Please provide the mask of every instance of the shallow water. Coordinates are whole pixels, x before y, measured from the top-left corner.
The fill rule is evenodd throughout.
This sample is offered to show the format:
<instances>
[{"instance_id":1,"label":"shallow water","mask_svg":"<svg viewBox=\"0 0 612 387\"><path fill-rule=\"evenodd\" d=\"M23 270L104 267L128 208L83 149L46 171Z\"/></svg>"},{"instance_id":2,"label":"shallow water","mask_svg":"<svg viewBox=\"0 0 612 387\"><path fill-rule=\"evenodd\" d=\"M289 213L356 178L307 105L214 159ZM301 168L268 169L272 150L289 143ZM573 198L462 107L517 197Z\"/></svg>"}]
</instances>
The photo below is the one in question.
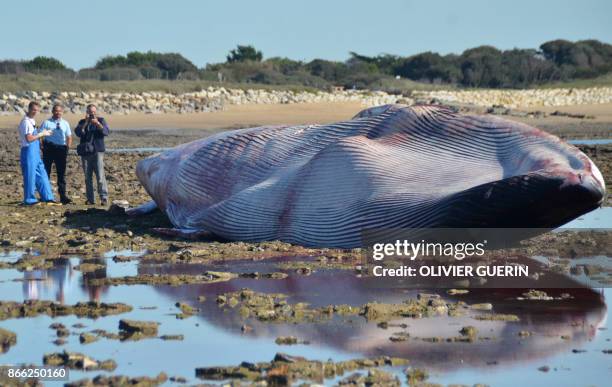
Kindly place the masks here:
<instances>
[{"instance_id":1,"label":"shallow water","mask_svg":"<svg viewBox=\"0 0 612 387\"><path fill-rule=\"evenodd\" d=\"M247 333L240 332L244 321L234 312L219 308L215 301L217 294L247 287L259 292L289 294L289 302L310 302L314 307L335 304L360 305L370 301L397 303L417 295L418 290L386 289L372 287L352 272L335 270L318 271L307 277L290 272L286 280L241 278L226 282L178 286L89 286L83 283L83 274L74 268L80 261L77 256L55 261L53 269L22 272L15 270L0 270L0 299L19 301L30 299L53 300L68 304L89 300L127 303L135 308L129 313L92 320L72 316L52 318L46 316L0 321L0 327L18 333L17 345L0 355L0 364L28 363L41 364L43 353L67 351L80 352L99 360L114 359L119 367L112 373L136 376L155 375L160 372L186 377L191 384L199 382L194 376L196 366L235 365L243 361L270 361L278 351L317 360L342 360L381 355L408 357L412 365L426 368L431 374L429 381L442 384L461 383L465 384L484 383L494 386L539 385L605 385L612 372L612 356L601 351L612 348L612 333L606 304L612 295L611 289L580 292L580 298L573 301L516 301L517 289L472 291L469 295L446 299L470 302L492 302L496 313L513 313L520 317L520 322L478 321L468 316L394 320L393 323L406 323L412 340L396 343L388 339L398 328L383 329L359 316L337 317L328 322L293 324L247 322L254 329ZM260 261L234 261L212 265L190 265L146 264L135 261L116 263L110 258L116 255L139 256L147 252L111 251L99 259L107 268L87 275L113 277L148 273L167 274L200 274L206 270L245 272L279 271L275 264L283 259ZM185 341L164 341L158 338L124 342L105 339L86 345L80 345L78 334L95 329L118 332L118 321L123 318L161 322L159 334L184 334ZM465 325L477 326L480 336L489 336L491 340L468 343L429 343L414 337L453 337ZM574 228L611 225L612 209L604 208L595 211L568 225ZM55 331L47 327L54 322L61 322L72 331L65 346L54 346ZM183 320L177 319L176 301L183 301L201 309L197 315ZM290 335L310 341L310 345L278 346L274 341L276 337ZM71 380L98 375L104 371L81 372L71 370ZM0 259L11 261L20 258L22 251L0 252ZM534 332L531 337L523 339L517 333L524 330ZM401 367L393 370L405 382ZM550 372L540 372L537 367L550 366ZM205 303L196 301L201 294L207 297ZM86 328L73 328L74 323L84 323ZM589 259L609 260L607 256ZM586 350L575 354L574 349Z\"/></svg>"},{"instance_id":2,"label":"shallow water","mask_svg":"<svg viewBox=\"0 0 612 387\"><path fill-rule=\"evenodd\" d=\"M508 293L471 294L467 302L492 301L498 313L517 313L521 322L496 322L478 321L468 317L454 318L444 317L396 320L407 323L411 337L454 336L463 325L475 325L481 335L492 336L493 340L473 343L428 343L417 340L393 344L388 338L399 328L382 329L360 317L353 317L322 323L298 325L248 322L255 329L247 334L241 334L242 321L237 314L224 312L215 303L216 294L248 287L256 291L285 293L290 295L290 302L307 301L316 306L344 303L359 305L369 301L398 302L416 295L417 291L370 289L352 273L345 271L326 271L307 276L292 275L282 280L239 279L222 283L173 287L140 285L132 286L91 287L83 285L82 274L74 269L78 259L59 260L53 269L23 273L13 270L0 270L0 293L5 300L46 299L72 304L84 300L122 302L135 306L131 313L91 320L72 317L41 317L1 321L0 326L18 333L18 344L0 357L2 363L41 363L43 353L63 350L81 352L100 360L111 358L119 363L115 374L153 375L163 371L171 375L181 375L195 383L194 370L198 366L233 365L245 361L270 361L277 351L314 359L336 361L367 356L388 355L408 357L413 365L426 367L432 374L430 381L442 383L486 383L492 385L516 385L517 380L543 385L601 384L610 372L610 356L600 351L612 347L606 306L595 291L587 297L588 302L526 302L508 301ZM77 334L69 336L67 346L54 346L55 332L47 327L53 322L63 322L73 333L102 328L116 333L120 318L161 321L160 334L185 334L185 341L163 341L155 338L134 342L121 342L103 339L89 345L80 345ZM274 270L274 260L266 263L246 261L215 265L146 265L135 262L117 263L105 257L106 272L94 275L133 275L137 273L181 273L198 274L208 269L223 270L230 268L243 272ZM176 301L185 301L201 309L200 314L184 320L176 319ZM278 346L273 342L279 335L293 335L310 341L312 345ZM517 335L522 329L534 332L532 337L523 340ZM544 373L537 370L543 364L559 370ZM71 380L87 374L71 370ZM79 321L87 328L75 329L70 326ZM196 301L199 295L205 295L208 301L201 303ZM586 349L586 353L571 353L575 348ZM612 297L612 292L605 290L604 298ZM401 369L396 370L402 381ZM567 334L571 339L560 339ZM100 372L89 372L88 377Z\"/></svg>"},{"instance_id":3,"label":"shallow water","mask_svg":"<svg viewBox=\"0 0 612 387\"><path fill-rule=\"evenodd\" d=\"M16 250L12 250L6 249L8 250L0 251L0 262L14 263L24 256L25 252L23 251Z\"/></svg>"},{"instance_id":4,"label":"shallow water","mask_svg":"<svg viewBox=\"0 0 612 387\"><path fill-rule=\"evenodd\" d=\"M612 207L600 207L586 214L581 216L574 220L560 227L559 230L568 229L610 229L612 226Z\"/></svg>"},{"instance_id":5,"label":"shallow water","mask_svg":"<svg viewBox=\"0 0 612 387\"><path fill-rule=\"evenodd\" d=\"M568 140L568 142L574 145L603 145L612 144L612 139L576 139L574 140Z\"/></svg>"}]
</instances>

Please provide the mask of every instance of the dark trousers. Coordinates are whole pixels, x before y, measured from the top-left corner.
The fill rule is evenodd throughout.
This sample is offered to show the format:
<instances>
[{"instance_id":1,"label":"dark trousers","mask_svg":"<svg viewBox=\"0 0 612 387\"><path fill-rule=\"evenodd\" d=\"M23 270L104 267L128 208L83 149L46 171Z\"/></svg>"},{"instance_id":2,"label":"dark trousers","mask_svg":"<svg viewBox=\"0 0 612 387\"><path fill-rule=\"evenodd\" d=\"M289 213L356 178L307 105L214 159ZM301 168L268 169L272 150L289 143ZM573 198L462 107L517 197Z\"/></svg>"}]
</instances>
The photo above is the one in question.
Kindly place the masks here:
<instances>
[{"instance_id":1,"label":"dark trousers","mask_svg":"<svg viewBox=\"0 0 612 387\"><path fill-rule=\"evenodd\" d=\"M61 199L67 198L66 193L66 183L65 178L66 166L68 151L68 147L54 144L46 141L43 146L43 162L50 181L51 177L52 164L55 164L55 168L56 170L58 191Z\"/></svg>"}]
</instances>

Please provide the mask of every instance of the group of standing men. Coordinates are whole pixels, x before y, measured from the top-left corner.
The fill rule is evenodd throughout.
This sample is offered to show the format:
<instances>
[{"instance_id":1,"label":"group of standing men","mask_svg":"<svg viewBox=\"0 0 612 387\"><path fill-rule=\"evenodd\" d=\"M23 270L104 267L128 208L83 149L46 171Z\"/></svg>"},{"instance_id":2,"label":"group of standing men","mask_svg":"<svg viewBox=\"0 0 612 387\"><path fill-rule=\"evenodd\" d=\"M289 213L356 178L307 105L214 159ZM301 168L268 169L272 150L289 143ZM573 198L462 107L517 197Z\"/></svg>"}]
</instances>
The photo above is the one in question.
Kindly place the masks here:
<instances>
[{"instance_id":1,"label":"group of standing men","mask_svg":"<svg viewBox=\"0 0 612 387\"><path fill-rule=\"evenodd\" d=\"M72 133L70 125L63 117L63 107L57 103L52 109L52 115L37 128L35 118L40 110L39 102L31 101L28 107L28 111L19 124L19 133L21 149L20 154L20 162L23 178L24 195L23 200L23 205L35 205L41 202L57 204L50 182L50 178L53 165L55 165L58 189L61 204L68 204L73 202L67 193L66 184L66 169L68 152L72 145ZM104 138L109 135L109 128L104 118L97 115L96 105L90 104L86 110L86 117L80 120L75 128L74 133L80 140L76 153L81 157L81 161L85 177L87 205L95 205L95 200L93 182L93 175L96 174L98 194L102 205L108 204L108 191L104 171L104 155L105 149ZM36 191L40 195L40 201L36 196Z\"/></svg>"}]
</instances>

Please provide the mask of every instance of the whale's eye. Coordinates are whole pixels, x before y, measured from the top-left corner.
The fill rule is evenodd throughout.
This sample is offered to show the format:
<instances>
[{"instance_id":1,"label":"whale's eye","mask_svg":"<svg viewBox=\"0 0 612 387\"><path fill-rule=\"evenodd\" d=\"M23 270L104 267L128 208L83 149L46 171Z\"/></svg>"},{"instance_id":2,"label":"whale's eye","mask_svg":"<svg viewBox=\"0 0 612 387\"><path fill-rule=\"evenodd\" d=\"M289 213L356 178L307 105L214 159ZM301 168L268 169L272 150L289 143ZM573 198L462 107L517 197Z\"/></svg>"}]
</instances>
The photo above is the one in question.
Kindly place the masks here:
<instances>
[{"instance_id":1,"label":"whale's eye","mask_svg":"<svg viewBox=\"0 0 612 387\"><path fill-rule=\"evenodd\" d=\"M571 156L570 155L569 160L570 167L576 170L579 170L584 168L584 164L577 158L573 156Z\"/></svg>"}]
</instances>

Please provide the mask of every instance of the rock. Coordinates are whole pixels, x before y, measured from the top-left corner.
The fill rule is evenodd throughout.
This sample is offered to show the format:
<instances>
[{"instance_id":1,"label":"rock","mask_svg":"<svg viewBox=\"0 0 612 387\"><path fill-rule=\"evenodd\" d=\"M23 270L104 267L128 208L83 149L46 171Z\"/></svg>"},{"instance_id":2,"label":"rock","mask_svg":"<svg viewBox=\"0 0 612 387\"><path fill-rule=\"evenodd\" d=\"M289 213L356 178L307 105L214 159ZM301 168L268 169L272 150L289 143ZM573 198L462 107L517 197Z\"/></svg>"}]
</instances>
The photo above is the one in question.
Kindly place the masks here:
<instances>
[{"instance_id":1,"label":"rock","mask_svg":"<svg viewBox=\"0 0 612 387\"><path fill-rule=\"evenodd\" d=\"M59 328L61 329L57 329L56 332L57 337L67 337L70 335L70 331L68 329L64 328Z\"/></svg>"},{"instance_id":2,"label":"rock","mask_svg":"<svg viewBox=\"0 0 612 387\"><path fill-rule=\"evenodd\" d=\"M519 317L515 315L511 314L483 314L473 317L477 320L486 321L506 321L513 322L520 321Z\"/></svg>"},{"instance_id":3,"label":"rock","mask_svg":"<svg viewBox=\"0 0 612 387\"><path fill-rule=\"evenodd\" d=\"M70 352L65 351L61 353L57 353L45 354L43 358L43 364L49 366L63 366L77 370L102 370L113 371L117 366L114 360L110 360L98 361L80 353Z\"/></svg>"},{"instance_id":4,"label":"rock","mask_svg":"<svg viewBox=\"0 0 612 387\"><path fill-rule=\"evenodd\" d=\"M476 328L473 326L464 326L459 332L462 336L466 336L469 337L474 338L477 336L478 332L477 328Z\"/></svg>"},{"instance_id":5,"label":"rock","mask_svg":"<svg viewBox=\"0 0 612 387\"><path fill-rule=\"evenodd\" d=\"M438 294L420 293L417 295L417 299L420 300L436 300L440 299L440 296Z\"/></svg>"},{"instance_id":6,"label":"rock","mask_svg":"<svg viewBox=\"0 0 612 387\"><path fill-rule=\"evenodd\" d=\"M277 353L272 361L276 362L291 363L302 362L306 360L304 357L296 356L289 355L285 353Z\"/></svg>"},{"instance_id":7,"label":"rock","mask_svg":"<svg viewBox=\"0 0 612 387\"><path fill-rule=\"evenodd\" d=\"M43 314L53 317L58 316L76 315L78 317L84 317L95 318L103 316L114 315L128 312L132 310L132 307L126 304L116 303L80 302L74 305L66 305L50 301L28 300L22 303L11 301L0 301L0 320L4 320L10 318L17 318L32 317Z\"/></svg>"},{"instance_id":8,"label":"rock","mask_svg":"<svg viewBox=\"0 0 612 387\"><path fill-rule=\"evenodd\" d=\"M190 316L199 312L199 309L191 306L183 302L176 302L175 306L179 308L184 315Z\"/></svg>"},{"instance_id":9,"label":"rock","mask_svg":"<svg viewBox=\"0 0 612 387\"><path fill-rule=\"evenodd\" d=\"M82 263L74 267L74 269L82 272L83 273L88 273L106 269L106 266L101 264L91 263Z\"/></svg>"},{"instance_id":10,"label":"rock","mask_svg":"<svg viewBox=\"0 0 612 387\"><path fill-rule=\"evenodd\" d=\"M8 351L10 347L16 345L17 341L17 335L14 333L10 331L0 328L0 353L4 353Z\"/></svg>"},{"instance_id":11,"label":"rock","mask_svg":"<svg viewBox=\"0 0 612 387\"><path fill-rule=\"evenodd\" d=\"M449 289L448 291L447 289L447 294L452 295L461 295L468 294L469 292L469 290L465 289Z\"/></svg>"},{"instance_id":12,"label":"rock","mask_svg":"<svg viewBox=\"0 0 612 387\"><path fill-rule=\"evenodd\" d=\"M549 300L553 300L554 298L550 296L548 296L546 292L539 290L534 290L532 289L522 294L523 298L519 297L518 299L537 300L543 300L547 301Z\"/></svg>"},{"instance_id":13,"label":"rock","mask_svg":"<svg viewBox=\"0 0 612 387\"><path fill-rule=\"evenodd\" d=\"M275 343L278 345L293 345L298 344L298 340L297 337L293 336L280 336L276 338Z\"/></svg>"},{"instance_id":14,"label":"rock","mask_svg":"<svg viewBox=\"0 0 612 387\"><path fill-rule=\"evenodd\" d=\"M477 303L479 304L474 304L470 306L471 309L476 310L489 311L493 309L493 305L490 303Z\"/></svg>"},{"instance_id":15,"label":"rock","mask_svg":"<svg viewBox=\"0 0 612 387\"><path fill-rule=\"evenodd\" d=\"M79 340L81 344L87 344L92 343L99 340L98 336L92 335L94 334L85 333L81 333L79 337Z\"/></svg>"},{"instance_id":16,"label":"rock","mask_svg":"<svg viewBox=\"0 0 612 387\"><path fill-rule=\"evenodd\" d=\"M418 385L429 377L429 375L427 371L423 369L419 368L411 368L413 367L406 369L404 372L407 377L409 386L410 385Z\"/></svg>"},{"instance_id":17,"label":"rock","mask_svg":"<svg viewBox=\"0 0 612 387\"><path fill-rule=\"evenodd\" d=\"M128 386L151 387L164 384L168 379L167 375L162 372L154 378L148 377L132 377L117 375L109 376L99 375L92 379L83 379L65 384L65 387L103 387L110 386L114 387L123 386ZM171 381L178 383L184 383L181 378L176 378L173 381L170 377Z\"/></svg>"},{"instance_id":18,"label":"rock","mask_svg":"<svg viewBox=\"0 0 612 387\"><path fill-rule=\"evenodd\" d=\"M119 322L119 330L129 333L139 333L145 335L157 335L159 323L156 322L121 319Z\"/></svg>"},{"instance_id":19,"label":"rock","mask_svg":"<svg viewBox=\"0 0 612 387\"><path fill-rule=\"evenodd\" d=\"M339 381L338 385L345 386L345 385L364 386L400 386L401 384L398 378L394 376L389 372L378 369L369 369L366 375L358 373L354 373L343 379Z\"/></svg>"},{"instance_id":20,"label":"rock","mask_svg":"<svg viewBox=\"0 0 612 387\"><path fill-rule=\"evenodd\" d=\"M70 239L65 242L69 245L69 246L74 247L82 246L88 243L88 241L86 237L80 237L78 238Z\"/></svg>"},{"instance_id":21,"label":"rock","mask_svg":"<svg viewBox=\"0 0 612 387\"><path fill-rule=\"evenodd\" d=\"M389 339L390 341L395 342L400 342L407 341L410 337L410 336L409 332L401 331L399 332L395 332Z\"/></svg>"},{"instance_id":22,"label":"rock","mask_svg":"<svg viewBox=\"0 0 612 387\"><path fill-rule=\"evenodd\" d=\"M184 335L180 334L174 334L168 335L169 334L160 336L160 340L161 339L165 341L174 340L180 341L184 340Z\"/></svg>"},{"instance_id":23,"label":"rock","mask_svg":"<svg viewBox=\"0 0 612 387\"><path fill-rule=\"evenodd\" d=\"M173 376L169 378L170 381L176 383L183 384L187 383L187 379L185 377L177 376Z\"/></svg>"},{"instance_id":24,"label":"rock","mask_svg":"<svg viewBox=\"0 0 612 387\"><path fill-rule=\"evenodd\" d=\"M126 262L132 261L134 258L130 256L117 255L112 258L113 262L117 263Z\"/></svg>"}]
</instances>

